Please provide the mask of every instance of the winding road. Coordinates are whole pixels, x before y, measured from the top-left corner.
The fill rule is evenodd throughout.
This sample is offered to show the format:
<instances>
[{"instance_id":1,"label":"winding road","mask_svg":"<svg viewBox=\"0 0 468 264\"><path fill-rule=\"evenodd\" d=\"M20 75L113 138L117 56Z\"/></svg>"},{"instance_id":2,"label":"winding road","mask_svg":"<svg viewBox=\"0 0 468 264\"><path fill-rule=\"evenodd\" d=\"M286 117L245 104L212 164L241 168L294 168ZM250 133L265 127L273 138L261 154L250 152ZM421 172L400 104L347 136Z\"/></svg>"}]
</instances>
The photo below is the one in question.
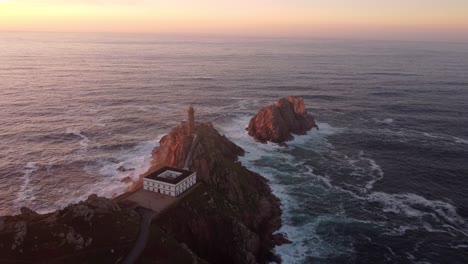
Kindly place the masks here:
<instances>
[{"instance_id":1,"label":"winding road","mask_svg":"<svg viewBox=\"0 0 468 264\"><path fill-rule=\"evenodd\" d=\"M136 262L141 254L145 248L148 242L150 235L150 228L152 220L156 217L157 213L155 211L142 207L140 207L137 209L140 214L142 218L141 221L139 234L137 239L129 254L126 257L122 263L125 264L132 264ZM193 138L192 144L190 148L189 154L187 156L185 163L184 169L189 169L192 157L192 153L195 146L198 138L196 133ZM177 198L179 200L190 192L186 192L183 196ZM191 188L192 191L195 188Z\"/></svg>"},{"instance_id":2,"label":"winding road","mask_svg":"<svg viewBox=\"0 0 468 264\"><path fill-rule=\"evenodd\" d=\"M129 254L127 256L122 263L125 264L132 264L136 262L141 254L145 248L148 242L150 235L150 229L151 223L155 216L156 216L156 212L146 208L141 207L137 209L141 216L142 217L141 221L139 234L137 239Z\"/></svg>"}]
</instances>

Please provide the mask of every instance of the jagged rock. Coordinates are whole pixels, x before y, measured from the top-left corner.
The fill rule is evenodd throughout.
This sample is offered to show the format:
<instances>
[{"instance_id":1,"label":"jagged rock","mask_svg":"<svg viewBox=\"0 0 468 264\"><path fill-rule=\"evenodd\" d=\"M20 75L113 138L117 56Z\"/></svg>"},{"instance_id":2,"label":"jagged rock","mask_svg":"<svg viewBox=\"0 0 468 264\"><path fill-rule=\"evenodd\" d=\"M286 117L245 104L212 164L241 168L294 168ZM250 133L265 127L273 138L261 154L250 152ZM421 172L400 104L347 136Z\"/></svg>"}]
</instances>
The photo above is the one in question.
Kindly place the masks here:
<instances>
[{"instance_id":1,"label":"jagged rock","mask_svg":"<svg viewBox=\"0 0 468 264\"><path fill-rule=\"evenodd\" d=\"M79 250L83 249L85 242L85 240L81 234L74 232L76 231L72 228L66 235L65 238L67 243L75 248L75 250Z\"/></svg>"},{"instance_id":2,"label":"jagged rock","mask_svg":"<svg viewBox=\"0 0 468 264\"><path fill-rule=\"evenodd\" d=\"M26 207L22 207L21 206L20 211L23 216L30 217L38 216L39 214L30 209Z\"/></svg>"},{"instance_id":3,"label":"jagged rock","mask_svg":"<svg viewBox=\"0 0 468 264\"><path fill-rule=\"evenodd\" d=\"M91 194L88 198L84 203L92 208L98 213L105 212L109 212L120 211L121 209L116 202L113 201L103 197L99 197L95 194Z\"/></svg>"},{"instance_id":4,"label":"jagged rock","mask_svg":"<svg viewBox=\"0 0 468 264\"><path fill-rule=\"evenodd\" d=\"M77 251L92 248L92 258L99 255L106 258L111 258L113 264L125 253L130 250L131 244L137 237L139 229L140 217L135 211L125 208L121 209L111 200L93 195L86 200L76 204L72 204L61 210L45 214L36 214L27 209L23 208L20 214L13 216L6 216L0 217L0 241L4 246L0 248L0 257L5 260L14 260L18 262L29 262L37 260L44 263L48 263L55 259L64 257L62 262L73 263L82 263L89 262L88 259L76 259ZM125 249L118 255L110 257L107 252L101 251L102 247L108 249L109 245ZM118 239L125 236L125 239Z\"/></svg>"},{"instance_id":5,"label":"jagged rock","mask_svg":"<svg viewBox=\"0 0 468 264\"><path fill-rule=\"evenodd\" d=\"M126 183L131 183L132 182L132 178L129 176L126 177L121 180L121 182Z\"/></svg>"},{"instance_id":6,"label":"jagged rock","mask_svg":"<svg viewBox=\"0 0 468 264\"><path fill-rule=\"evenodd\" d=\"M124 172L133 171L136 169L132 168L128 169L126 168L122 165L123 166L120 166L117 170L121 172Z\"/></svg>"},{"instance_id":7,"label":"jagged rock","mask_svg":"<svg viewBox=\"0 0 468 264\"><path fill-rule=\"evenodd\" d=\"M273 239L275 243L275 245L279 246L285 244L291 244L292 242L287 238L285 234L279 233L277 233L273 235Z\"/></svg>"},{"instance_id":8,"label":"jagged rock","mask_svg":"<svg viewBox=\"0 0 468 264\"><path fill-rule=\"evenodd\" d=\"M191 169L197 172L199 184L176 205L161 214L152 224L150 240L141 257L142 262L149 263L155 260L159 263L226 263L267 263L278 259L271 251L274 246L273 234L281 225L280 217L281 213L279 201L271 192L266 180L259 175L250 171L237 162L237 157L245 152L218 132L210 123L196 123L194 132L199 140L194 146L191 158ZM45 263L60 260L69 263L83 263L95 260L104 260L110 263L116 263L122 260L129 251L138 234L141 217L130 208L120 207L114 201L91 194L88 199L55 212L41 215L25 210L20 215L0 217L0 256L4 259L9 259L24 263L39 259ZM180 167L184 164L188 151L191 147L193 136L187 136L183 128L176 128L161 141L161 146L154 153L154 166L167 165ZM184 250L181 243L185 243L190 250ZM110 248L114 249L114 254L109 253Z\"/></svg>"},{"instance_id":9,"label":"jagged rock","mask_svg":"<svg viewBox=\"0 0 468 264\"><path fill-rule=\"evenodd\" d=\"M21 246L27 233L27 224L25 221L22 221L14 223L13 229L14 235L14 239L11 249L14 250Z\"/></svg>"},{"instance_id":10,"label":"jagged rock","mask_svg":"<svg viewBox=\"0 0 468 264\"><path fill-rule=\"evenodd\" d=\"M73 218L81 218L85 220L85 221L89 221L93 218L94 214L94 210L83 204L77 204L77 205L72 207L71 210L70 209Z\"/></svg>"},{"instance_id":11,"label":"jagged rock","mask_svg":"<svg viewBox=\"0 0 468 264\"><path fill-rule=\"evenodd\" d=\"M197 181L204 183L191 193L183 202L160 217L158 221L162 228L169 231L179 241L185 243L200 257L212 263L266 263L276 259L271 251L274 245L272 234L281 226L279 201L271 192L266 180L259 175L250 171L237 162L238 156L243 155L245 151L218 133L211 123L196 123L194 132L198 139L191 156L191 170L197 171ZM176 127L160 141L160 146L153 152L153 170L165 166L172 166L179 167L183 166L192 142L192 137L187 135L182 128Z\"/></svg>"},{"instance_id":12,"label":"jagged rock","mask_svg":"<svg viewBox=\"0 0 468 264\"><path fill-rule=\"evenodd\" d=\"M259 141L264 143L268 141L279 143L294 139L292 134L301 135L306 134L306 132L317 126L312 115L308 114L305 108L304 100L300 97L297 98L291 97L279 99L276 104L264 107L251 119L247 128L249 134Z\"/></svg>"}]
</instances>

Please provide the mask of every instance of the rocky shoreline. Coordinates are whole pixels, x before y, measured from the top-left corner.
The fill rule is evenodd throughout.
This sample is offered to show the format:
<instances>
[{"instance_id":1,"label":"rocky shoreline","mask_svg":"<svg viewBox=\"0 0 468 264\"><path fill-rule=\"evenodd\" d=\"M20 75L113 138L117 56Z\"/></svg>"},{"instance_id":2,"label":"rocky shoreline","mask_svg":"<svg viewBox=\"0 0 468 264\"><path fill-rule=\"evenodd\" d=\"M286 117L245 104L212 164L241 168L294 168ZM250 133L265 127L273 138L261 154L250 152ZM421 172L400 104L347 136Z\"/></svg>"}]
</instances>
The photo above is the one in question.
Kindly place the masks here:
<instances>
[{"instance_id":1,"label":"rocky shoreline","mask_svg":"<svg viewBox=\"0 0 468 264\"><path fill-rule=\"evenodd\" d=\"M280 201L273 195L266 179L244 167L237 159L245 151L218 133L211 123L195 123L195 133L198 137L195 146L191 146L193 141L182 126L175 128L161 140L160 145L153 153L153 163L150 171L166 165L178 167L183 166L188 154L188 150L192 148L191 169L197 172L200 185L177 205L164 212L152 223L150 240L139 261L143 263L201 263L259 263L280 262L280 258L271 252L275 245L287 242L280 234L274 234L281 225ZM21 215L0 217L0 262L16 262L71 263L120 263L137 237L140 217L134 209L116 199L112 200L91 195L87 200L48 214L40 215L26 208L21 209ZM132 190L141 187L141 180L133 183Z\"/></svg>"}]
</instances>

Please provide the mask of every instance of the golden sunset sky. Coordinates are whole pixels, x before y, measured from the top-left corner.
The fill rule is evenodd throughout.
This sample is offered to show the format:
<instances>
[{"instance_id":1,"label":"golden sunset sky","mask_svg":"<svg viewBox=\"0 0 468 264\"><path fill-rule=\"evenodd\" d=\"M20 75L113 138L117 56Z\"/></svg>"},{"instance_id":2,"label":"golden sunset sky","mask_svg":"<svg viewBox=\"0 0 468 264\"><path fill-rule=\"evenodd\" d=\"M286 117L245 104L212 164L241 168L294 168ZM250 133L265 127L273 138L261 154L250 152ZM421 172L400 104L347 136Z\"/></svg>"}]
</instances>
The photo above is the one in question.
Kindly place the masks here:
<instances>
[{"instance_id":1,"label":"golden sunset sky","mask_svg":"<svg viewBox=\"0 0 468 264\"><path fill-rule=\"evenodd\" d=\"M0 31L47 31L70 32L108 32L189 33L275 36L309 36L342 37L363 36L387 37L397 36L404 37L439 38L444 37L455 38L468 38L468 0L394 0L390 1L370 0L200 0L171 0L165 1L153 0L0 0Z\"/></svg>"}]
</instances>

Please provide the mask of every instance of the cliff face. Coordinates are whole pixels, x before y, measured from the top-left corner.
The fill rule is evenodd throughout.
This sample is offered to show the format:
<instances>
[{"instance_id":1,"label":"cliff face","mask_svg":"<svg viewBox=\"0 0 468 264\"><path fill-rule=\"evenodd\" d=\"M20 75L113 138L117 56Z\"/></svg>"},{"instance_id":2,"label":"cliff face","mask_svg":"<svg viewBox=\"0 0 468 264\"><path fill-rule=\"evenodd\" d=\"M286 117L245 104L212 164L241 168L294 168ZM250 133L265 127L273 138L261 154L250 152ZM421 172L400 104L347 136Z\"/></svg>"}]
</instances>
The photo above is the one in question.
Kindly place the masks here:
<instances>
[{"instance_id":1,"label":"cliff face","mask_svg":"<svg viewBox=\"0 0 468 264\"><path fill-rule=\"evenodd\" d=\"M242 149L217 132L210 123L196 123L194 130L197 140L193 142L193 136L187 136L184 128L176 127L162 139L159 147L153 153L153 169L166 165L179 167L183 167L191 148L190 169L196 171L199 183L180 202L161 214L151 225L149 242L139 260L140 263L265 263L278 259L271 252L275 242L281 241L281 237L271 235L280 227L280 208L278 199L274 197L264 178L250 171L237 162L237 157L245 152ZM141 217L124 199L120 202L91 195L87 200L52 213L41 215L26 208L21 209L21 215L0 217L0 262L53 263L119 263L129 252L138 235Z\"/></svg>"},{"instance_id":2,"label":"cliff face","mask_svg":"<svg viewBox=\"0 0 468 264\"><path fill-rule=\"evenodd\" d=\"M274 105L267 106L261 109L258 114L251 119L247 129L249 134L259 141L263 142L272 141L270 142L281 143L293 139L293 134L302 135L316 126L313 116L307 113L303 99L299 97L297 98L291 97L279 99Z\"/></svg>"},{"instance_id":3,"label":"cliff face","mask_svg":"<svg viewBox=\"0 0 468 264\"><path fill-rule=\"evenodd\" d=\"M76 204L70 205L63 209L52 213L40 215L26 208L21 208L21 215L0 217L0 263L120 263L130 250L138 234L140 223L140 216L135 210L127 208L109 199L91 195L87 200ZM152 225L150 240L145 251L140 258L141 263L206 263L192 252L189 248L181 244L171 237L167 236L157 225Z\"/></svg>"},{"instance_id":4,"label":"cliff face","mask_svg":"<svg viewBox=\"0 0 468 264\"><path fill-rule=\"evenodd\" d=\"M274 245L272 233L280 227L280 209L278 199L272 195L271 191L265 179L259 175L250 171L237 162L237 157L245 152L242 149L217 132L210 123L196 123L195 130L197 140L192 153L190 169L197 172L198 181L202 181L201 185L181 203L161 216L158 222L162 229L175 236L177 240L185 243L200 257L212 263L264 263L275 258L270 251ZM154 153L154 168L165 165L182 167L192 143L192 136L185 136L184 129L177 127L162 139L160 146Z\"/></svg>"},{"instance_id":5,"label":"cliff face","mask_svg":"<svg viewBox=\"0 0 468 264\"><path fill-rule=\"evenodd\" d=\"M102 259L104 264L118 259L119 255L123 255L137 236L140 217L135 211L120 208L117 204L110 200L92 195L85 201L67 207L62 210L48 214L40 215L26 208L21 208L21 215L0 217L0 262L16 261L52 263L68 261L74 263L78 263L86 258ZM109 260L104 259L105 254L109 255ZM111 249L116 254L109 254ZM74 258L66 258L75 254Z\"/></svg>"}]
</instances>

